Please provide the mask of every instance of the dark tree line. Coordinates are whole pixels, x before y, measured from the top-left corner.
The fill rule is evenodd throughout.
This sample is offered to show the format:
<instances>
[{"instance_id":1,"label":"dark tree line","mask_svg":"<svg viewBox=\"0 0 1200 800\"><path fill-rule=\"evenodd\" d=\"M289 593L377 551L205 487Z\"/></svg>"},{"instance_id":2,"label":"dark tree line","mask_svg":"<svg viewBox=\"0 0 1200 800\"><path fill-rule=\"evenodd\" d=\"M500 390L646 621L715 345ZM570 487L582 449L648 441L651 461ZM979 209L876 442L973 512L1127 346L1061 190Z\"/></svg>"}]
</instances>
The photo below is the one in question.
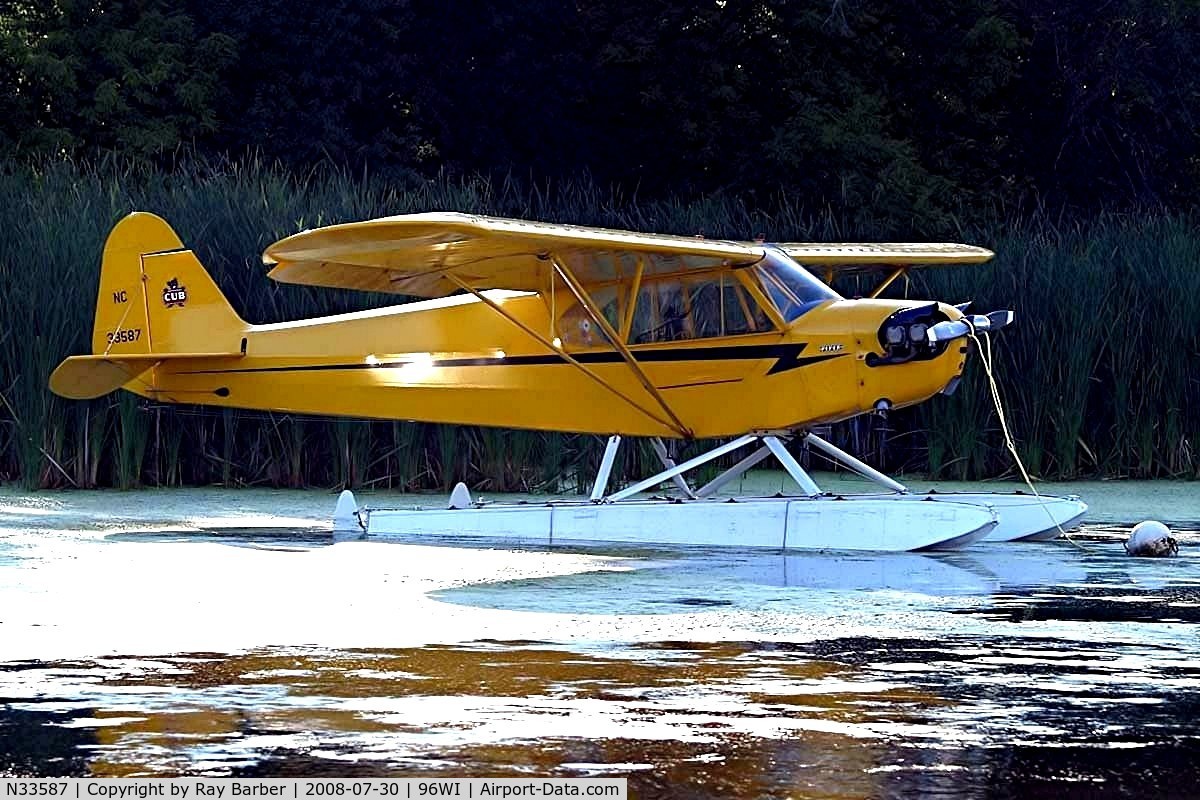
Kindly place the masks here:
<instances>
[{"instance_id":1,"label":"dark tree line","mask_svg":"<svg viewBox=\"0 0 1200 800\"><path fill-rule=\"evenodd\" d=\"M588 0L486 4L451 0L0 0L0 153L10 158L119 155L170 160L183 151L205 155L257 152L300 169L322 160L414 181L436 173L511 177L532 185L584 177L642 198L727 191L767 208L783 195L808 207L929 228L965 208L1042 205L1087 210L1136 206L1189 207L1200 184L1200 5L1194 0L715 0Z\"/></svg>"}]
</instances>

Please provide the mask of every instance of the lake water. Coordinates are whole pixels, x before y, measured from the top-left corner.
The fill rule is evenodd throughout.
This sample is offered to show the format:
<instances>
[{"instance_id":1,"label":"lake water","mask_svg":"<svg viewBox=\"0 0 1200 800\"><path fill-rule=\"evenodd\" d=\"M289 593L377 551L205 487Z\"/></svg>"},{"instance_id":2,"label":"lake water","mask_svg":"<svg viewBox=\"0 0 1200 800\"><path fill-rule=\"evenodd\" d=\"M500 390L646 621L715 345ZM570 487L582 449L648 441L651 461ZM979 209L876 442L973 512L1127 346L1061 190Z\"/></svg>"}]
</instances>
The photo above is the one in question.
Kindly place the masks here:
<instances>
[{"instance_id":1,"label":"lake water","mask_svg":"<svg viewBox=\"0 0 1200 800\"><path fill-rule=\"evenodd\" d=\"M1200 537L1184 529L1178 559L1127 559L1120 545L1129 521L1155 515L1195 526L1197 484L1096 486L1098 520L1069 542L989 544L950 554L841 555L710 550L517 550L352 541L334 543L327 524L334 497L320 492L204 491L0 495L0 775L626 776L638 797L1035 797L1200 796Z\"/></svg>"}]
</instances>

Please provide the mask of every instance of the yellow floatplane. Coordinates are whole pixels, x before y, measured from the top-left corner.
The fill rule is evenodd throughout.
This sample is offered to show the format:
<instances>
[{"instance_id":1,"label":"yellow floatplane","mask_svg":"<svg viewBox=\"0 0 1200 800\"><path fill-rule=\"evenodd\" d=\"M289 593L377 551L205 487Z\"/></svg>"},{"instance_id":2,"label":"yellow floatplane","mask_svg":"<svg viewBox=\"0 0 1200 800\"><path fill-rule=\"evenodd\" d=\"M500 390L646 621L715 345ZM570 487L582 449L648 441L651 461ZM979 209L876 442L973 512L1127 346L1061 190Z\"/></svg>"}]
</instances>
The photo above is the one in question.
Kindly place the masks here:
<instances>
[{"instance_id":1,"label":"yellow floatplane","mask_svg":"<svg viewBox=\"0 0 1200 800\"><path fill-rule=\"evenodd\" d=\"M1074 499L988 494L916 494L810 432L817 425L918 403L956 386L967 358L967 334L998 329L1012 320L1011 311L972 316L946 303L880 299L881 291L916 265L982 263L993 255L985 249L959 244L767 244L647 234L449 213L413 214L307 230L270 245L263 256L273 279L290 283L388 293L428 299L370 311L273 324L248 324L235 312L196 257L162 218L137 212L117 223L104 248L91 355L69 357L51 375L51 389L66 398L93 398L120 388L160 402L602 434L610 437L589 501L481 506L459 490L445 510L368 509L357 515L370 533L485 535L532 541L594 540L884 550L960 547L982 538L1041 538L1079 521L1086 506ZM833 498L824 494L784 445L798 439L883 486L880 494ZM774 456L802 490L796 497L716 501L716 491L768 456ZM651 437L665 469L619 491L609 492L608 480L622 437ZM829 285L845 272L878 272L883 278L871 298L843 299ZM685 474L706 462L755 444L754 451L703 487L692 487ZM679 465L668 456L663 439L731 439ZM634 497L669 480L680 495L667 501Z\"/></svg>"}]
</instances>

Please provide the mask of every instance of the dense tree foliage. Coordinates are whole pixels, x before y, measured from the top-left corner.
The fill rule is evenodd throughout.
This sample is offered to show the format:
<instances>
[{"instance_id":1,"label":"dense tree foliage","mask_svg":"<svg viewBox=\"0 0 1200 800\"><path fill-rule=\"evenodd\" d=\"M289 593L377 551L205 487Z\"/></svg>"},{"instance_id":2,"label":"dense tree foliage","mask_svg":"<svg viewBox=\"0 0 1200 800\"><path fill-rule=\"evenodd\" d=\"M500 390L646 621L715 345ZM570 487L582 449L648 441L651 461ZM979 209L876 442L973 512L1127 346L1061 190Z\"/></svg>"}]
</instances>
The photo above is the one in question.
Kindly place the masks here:
<instances>
[{"instance_id":1,"label":"dense tree foliage","mask_svg":"<svg viewBox=\"0 0 1200 800\"><path fill-rule=\"evenodd\" d=\"M488 6L462 0L264 0L254 3L220 0L0 0L0 151L5 155L175 154L181 145L204 154L255 151L301 168L323 160L394 175L469 174L513 177L533 184L585 176L642 197L725 191L767 207L785 195L812 208L930 229L964 206L1034 203L1090 209L1137 205L1186 206L1200 185L1200 6L1193 0L1115 0L1109 3L1033 0L716 0L705 5L675 0L532 2Z\"/></svg>"},{"instance_id":2,"label":"dense tree foliage","mask_svg":"<svg viewBox=\"0 0 1200 800\"><path fill-rule=\"evenodd\" d=\"M0 90L0 108L5 112L0 127L0 141L9 151L53 155L72 154L82 150L108 150L140 156L177 148L181 142L202 141L216 133L223 122L216 112L228 71L238 57L231 37L220 33L199 35L190 15L166 2L24 2L17 0L0 4L0 67L6 79Z\"/></svg>"}]
</instances>

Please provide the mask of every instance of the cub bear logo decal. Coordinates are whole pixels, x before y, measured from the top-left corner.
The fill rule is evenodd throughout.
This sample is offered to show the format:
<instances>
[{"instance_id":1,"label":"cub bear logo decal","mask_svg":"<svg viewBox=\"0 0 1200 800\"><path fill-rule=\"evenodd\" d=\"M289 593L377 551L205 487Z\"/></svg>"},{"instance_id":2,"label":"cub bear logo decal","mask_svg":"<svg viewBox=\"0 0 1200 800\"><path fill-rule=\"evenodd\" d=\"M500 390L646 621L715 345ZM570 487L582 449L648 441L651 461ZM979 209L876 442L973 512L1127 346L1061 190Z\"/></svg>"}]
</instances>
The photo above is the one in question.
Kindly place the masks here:
<instances>
[{"instance_id":1,"label":"cub bear logo decal","mask_svg":"<svg viewBox=\"0 0 1200 800\"><path fill-rule=\"evenodd\" d=\"M167 282L163 290L163 300L165 307L169 308L174 307L182 307L186 305L188 295L186 288L179 284L178 278L173 278Z\"/></svg>"}]
</instances>

